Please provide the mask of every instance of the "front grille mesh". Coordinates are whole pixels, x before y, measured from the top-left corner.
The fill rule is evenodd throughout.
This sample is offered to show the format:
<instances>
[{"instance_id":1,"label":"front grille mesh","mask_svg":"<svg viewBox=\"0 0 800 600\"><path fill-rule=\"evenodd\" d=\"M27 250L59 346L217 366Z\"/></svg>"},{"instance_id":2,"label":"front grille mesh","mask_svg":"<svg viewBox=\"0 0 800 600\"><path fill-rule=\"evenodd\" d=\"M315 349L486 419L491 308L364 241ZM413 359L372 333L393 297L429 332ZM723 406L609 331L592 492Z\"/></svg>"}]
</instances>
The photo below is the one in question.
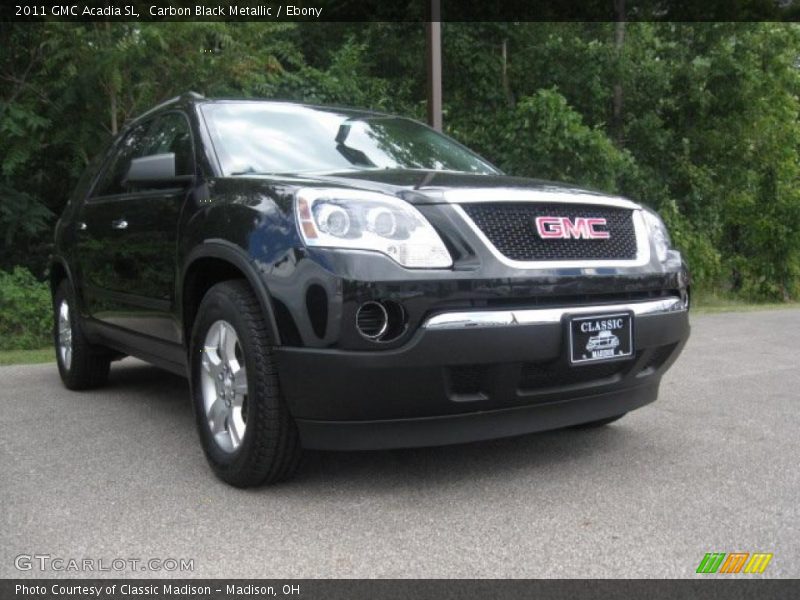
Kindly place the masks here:
<instances>
[{"instance_id":1,"label":"front grille mesh","mask_svg":"<svg viewBox=\"0 0 800 600\"><path fill-rule=\"evenodd\" d=\"M637 256L637 242L631 209L587 204L501 202L503 203L478 203L462 204L462 208L500 253L512 260L521 261L604 260L634 260ZM610 235L608 239L543 239L537 234L535 218L544 217L568 217L574 221L577 217L594 218L605 218L607 222L606 230Z\"/></svg>"},{"instance_id":2,"label":"front grille mesh","mask_svg":"<svg viewBox=\"0 0 800 600\"><path fill-rule=\"evenodd\" d=\"M449 392L455 396L470 396L492 398L497 391L496 386L498 382L503 386L509 383L522 393L530 392L554 393L578 385L595 383L599 385L616 383L632 374L637 378L653 376L675 351L677 344L674 343L649 349L639 350L631 359L576 366L571 366L562 358L536 362L518 363L517 375L510 375L506 365L481 365L477 364L454 366L447 369L448 374Z\"/></svg>"},{"instance_id":3,"label":"front grille mesh","mask_svg":"<svg viewBox=\"0 0 800 600\"><path fill-rule=\"evenodd\" d=\"M486 380L486 376L488 372L488 367L483 365L466 365L468 366L453 367L450 371L450 382L451 392L455 394L464 395L477 394L481 392Z\"/></svg>"},{"instance_id":4,"label":"front grille mesh","mask_svg":"<svg viewBox=\"0 0 800 600\"><path fill-rule=\"evenodd\" d=\"M523 366L520 377L519 388L523 390L536 390L584 383L603 380L625 372L630 369L632 361L625 361L602 363L591 365L583 365L579 367L571 367L561 360L542 363L527 363Z\"/></svg>"}]
</instances>

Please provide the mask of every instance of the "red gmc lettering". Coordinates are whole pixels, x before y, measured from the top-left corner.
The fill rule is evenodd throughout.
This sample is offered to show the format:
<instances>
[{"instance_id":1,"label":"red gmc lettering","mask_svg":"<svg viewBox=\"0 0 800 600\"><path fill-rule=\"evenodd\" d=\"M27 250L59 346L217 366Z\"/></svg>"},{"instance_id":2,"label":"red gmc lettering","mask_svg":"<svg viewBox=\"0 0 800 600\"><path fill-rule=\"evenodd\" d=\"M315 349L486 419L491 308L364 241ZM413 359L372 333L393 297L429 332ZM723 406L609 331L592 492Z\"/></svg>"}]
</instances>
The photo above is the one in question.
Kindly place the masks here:
<instances>
[{"instance_id":1,"label":"red gmc lettering","mask_svg":"<svg viewBox=\"0 0 800 600\"><path fill-rule=\"evenodd\" d=\"M567 239L571 238L580 239L607 239L611 236L608 231L598 230L595 228L599 226L604 226L608 223L605 218L590 218L580 217L576 218L574 222L568 217L537 217L535 220L538 233L542 239Z\"/></svg>"}]
</instances>

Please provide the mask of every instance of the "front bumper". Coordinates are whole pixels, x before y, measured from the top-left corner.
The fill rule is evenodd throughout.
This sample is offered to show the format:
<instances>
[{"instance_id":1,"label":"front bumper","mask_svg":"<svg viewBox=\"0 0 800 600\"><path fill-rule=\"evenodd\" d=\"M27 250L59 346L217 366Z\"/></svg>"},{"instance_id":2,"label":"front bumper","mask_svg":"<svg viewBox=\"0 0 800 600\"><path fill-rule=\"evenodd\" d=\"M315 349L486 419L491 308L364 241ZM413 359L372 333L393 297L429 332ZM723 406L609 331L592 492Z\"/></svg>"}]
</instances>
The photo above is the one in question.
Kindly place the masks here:
<instances>
[{"instance_id":1,"label":"front bumper","mask_svg":"<svg viewBox=\"0 0 800 600\"><path fill-rule=\"evenodd\" d=\"M277 349L282 388L306 448L351 450L439 445L509 436L567 426L618 415L656 400L660 377L678 356L689 335L688 313L679 298L620 304L505 311L469 311L433 315L401 348L371 352L285 347ZM634 356L628 360L571 367L566 363L564 319L569 315L614 312L622 309L634 312Z\"/></svg>"}]
</instances>

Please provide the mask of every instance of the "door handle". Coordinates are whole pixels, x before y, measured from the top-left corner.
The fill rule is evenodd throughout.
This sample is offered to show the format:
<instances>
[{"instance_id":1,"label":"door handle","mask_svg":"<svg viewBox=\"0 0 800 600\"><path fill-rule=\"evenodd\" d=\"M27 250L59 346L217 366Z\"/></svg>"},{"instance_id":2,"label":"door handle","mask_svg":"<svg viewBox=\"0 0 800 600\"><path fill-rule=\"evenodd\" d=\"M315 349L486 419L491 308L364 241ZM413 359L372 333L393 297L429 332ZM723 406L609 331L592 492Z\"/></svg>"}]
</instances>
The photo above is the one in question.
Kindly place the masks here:
<instances>
[{"instance_id":1,"label":"door handle","mask_svg":"<svg viewBox=\"0 0 800 600\"><path fill-rule=\"evenodd\" d=\"M112 221L112 227L117 230L123 230L127 229L128 225L128 222L124 219L120 219Z\"/></svg>"}]
</instances>

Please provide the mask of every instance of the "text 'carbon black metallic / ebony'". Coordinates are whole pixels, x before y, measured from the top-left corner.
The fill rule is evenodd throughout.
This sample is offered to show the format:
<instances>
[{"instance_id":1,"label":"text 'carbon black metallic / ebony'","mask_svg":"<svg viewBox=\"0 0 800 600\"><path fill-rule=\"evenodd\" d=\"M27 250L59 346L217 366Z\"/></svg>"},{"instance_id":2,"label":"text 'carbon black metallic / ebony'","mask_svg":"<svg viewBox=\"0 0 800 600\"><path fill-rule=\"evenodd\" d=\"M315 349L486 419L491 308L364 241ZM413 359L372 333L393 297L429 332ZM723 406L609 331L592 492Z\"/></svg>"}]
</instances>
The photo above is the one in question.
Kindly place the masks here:
<instances>
[{"instance_id":1,"label":"text 'carbon black metallic / ebony'","mask_svg":"<svg viewBox=\"0 0 800 600\"><path fill-rule=\"evenodd\" d=\"M500 253L512 260L521 261L606 260L633 260L637 258L637 240L631 209L588 204L543 203L526 202L462 203L462 208ZM598 218L606 220L606 225L600 229L610 235L605 239L568 238L564 239L542 238L537 232L536 217L566 217L573 221L579 218Z\"/></svg>"}]
</instances>

